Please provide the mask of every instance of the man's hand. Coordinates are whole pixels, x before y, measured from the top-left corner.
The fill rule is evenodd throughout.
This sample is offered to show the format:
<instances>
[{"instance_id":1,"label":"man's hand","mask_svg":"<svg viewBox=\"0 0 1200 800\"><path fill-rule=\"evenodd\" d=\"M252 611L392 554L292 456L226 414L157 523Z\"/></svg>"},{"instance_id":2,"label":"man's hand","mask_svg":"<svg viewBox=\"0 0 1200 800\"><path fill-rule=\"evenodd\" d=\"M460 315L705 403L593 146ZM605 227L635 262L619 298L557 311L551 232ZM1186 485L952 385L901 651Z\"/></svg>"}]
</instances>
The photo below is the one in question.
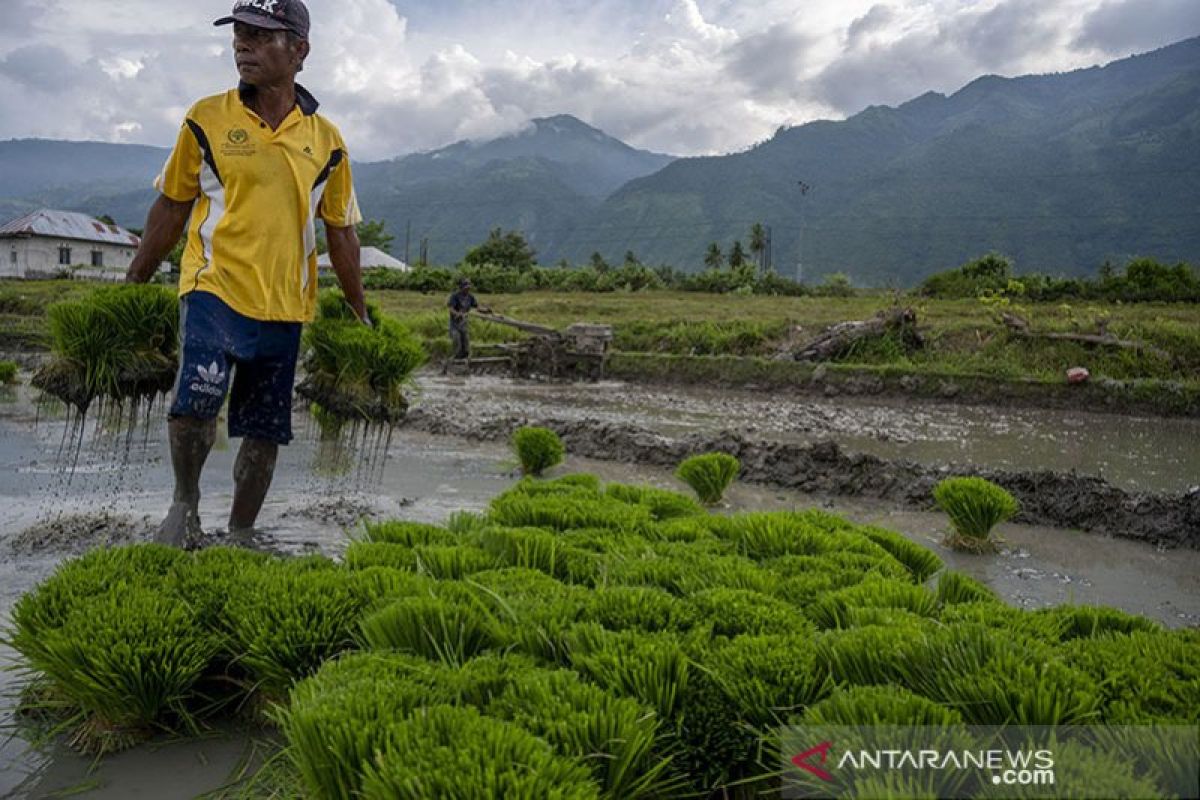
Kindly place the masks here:
<instances>
[{"instance_id":1,"label":"man's hand","mask_svg":"<svg viewBox=\"0 0 1200 800\"><path fill-rule=\"evenodd\" d=\"M136 253L127 271L126 282L133 283L145 283L151 279L164 259L179 240L184 231L193 206L193 201L179 202L160 194L148 213L145 229Z\"/></svg>"},{"instance_id":2,"label":"man's hand","mask_svg":"<svg viewBox=\"0 0 1200 800\"><path fill-rule=\"evenodd\" d=\"M360 243L354 226L336 227L326 224L326 235L331 263L339 284L349 304L359 318L367 325L371 325L366 307L362 284L360 258Z\"/></svg>"}]
</instances>

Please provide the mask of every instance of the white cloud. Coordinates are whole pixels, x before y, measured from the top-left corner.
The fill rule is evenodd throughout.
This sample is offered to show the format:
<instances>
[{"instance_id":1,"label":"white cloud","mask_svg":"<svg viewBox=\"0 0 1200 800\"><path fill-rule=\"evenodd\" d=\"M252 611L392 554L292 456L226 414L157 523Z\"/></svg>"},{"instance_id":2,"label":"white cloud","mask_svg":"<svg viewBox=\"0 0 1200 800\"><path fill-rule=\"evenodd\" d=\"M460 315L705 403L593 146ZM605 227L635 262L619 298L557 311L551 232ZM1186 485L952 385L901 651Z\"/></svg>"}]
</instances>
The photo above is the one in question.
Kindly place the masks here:
<instances>
[{"instance_id":1,"label":"white cloud","mask_svg":"<svg viewBox=\"0 0 1200 800\"><path fill-rule=\"evenodd\" d=\"M949 93L985 71L1008 74L1069 69L1200 34L1196 0L809 0L507 0L466 4L424 0L311 0L313 52L301 81L323 101L323 109L341 128L356 158L383 158L464 138L485 138L518 130L532 117L569 112L637 146L683 154L732 151L768 137L779 125L851 114L870 104L901 102L931 89ZM234 84L228 28L214 29L210 21L225 12L229 1L133 0L105 4L87 0L2 0L5 10L0 36L0 137L93 138L169 145L190 102Z\"/></svg>"}]
</instances>

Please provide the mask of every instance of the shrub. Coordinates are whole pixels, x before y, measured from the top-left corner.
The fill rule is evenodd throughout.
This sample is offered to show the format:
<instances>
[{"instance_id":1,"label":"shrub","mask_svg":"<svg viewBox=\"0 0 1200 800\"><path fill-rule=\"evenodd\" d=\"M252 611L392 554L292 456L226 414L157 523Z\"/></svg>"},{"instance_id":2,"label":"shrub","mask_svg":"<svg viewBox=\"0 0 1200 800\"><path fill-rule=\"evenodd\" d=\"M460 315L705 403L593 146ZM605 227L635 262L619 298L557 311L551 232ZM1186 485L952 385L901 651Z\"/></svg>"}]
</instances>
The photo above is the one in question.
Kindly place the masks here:
<instances>
[{"instance_id":1,"label":"shrub","mask_svg":"<svg viewBox=\"0 0 1200 800\"><path fill-rule=\"evenodd\" d=\"M599 787L593 782L587 768L576 759L558 756L545 741L513 724L486 717L474 709L441 705L417 710L411 717L391 727L385 746L366 767L361 797L365 800L422 800L433 797L511 798L515 800L538 800L549 797L577 800L599 797Z\"/></svg>"},{"instance_id":2,"label":"shrub","mask_svg":"<svg viewBox=\"0 0 1200 800\"><path fill-rule=\"evenodd\" d=\"M54 304L48 311L53 360L34 375L33 385L83 412L98 398L119 403L147 401L170 390L175 378L179 322L177 296L165 288L148 285L123 285L98 289L84 299Z\"/></svg>"},{"instance_id":3,"label":"shrub","mask_svg":"<svg viewBox=\"0 0 1200 800\"><path fill-rule=\"evenodd\" d=\"M677 467L676 475L693 489L701 501L707 505L715 505L720 502L726 490L736 477L740 468L740 462L732 456L722 453L711 453L687 459Z\"/></svg>"},{"instance_id":4,"label":"shrub","mask_svg":"<svg viewBox=\"0 0 1200 800\"><path fill-rule=\"evenodd\" d=\"M11 385L17 382L18 367L16 363L9 361L0 361L0 384Z\"/></svg>"},{"instance_id":5,"label":"shrub","mask_svg":"<svg viewBox=\"0 0 1200 800\"><path fill-rule=\"evenodd\" d=\"M933 495L938 507L949 516L955 532L948 540L948 544L957 548L978 552L996 548L989 538L991 530L995 525L1012 517L1019 511L1019 505L1013 496L1001 487L983 478L971 477L945 479L934 488Z\"/></svg>"},{"instance_id":6,"label":"shrub","mask_svg":"<svg viewBox=\"0 0 1200 800\"><path fill-rule=\"evenodd\" d=\"M546 428L523 427L514 432L512 439L512 447L519 461L522 473L526 475L540 476L547 470L561 463L566 451L558 434Z\"/></svg>"}]
</instances>

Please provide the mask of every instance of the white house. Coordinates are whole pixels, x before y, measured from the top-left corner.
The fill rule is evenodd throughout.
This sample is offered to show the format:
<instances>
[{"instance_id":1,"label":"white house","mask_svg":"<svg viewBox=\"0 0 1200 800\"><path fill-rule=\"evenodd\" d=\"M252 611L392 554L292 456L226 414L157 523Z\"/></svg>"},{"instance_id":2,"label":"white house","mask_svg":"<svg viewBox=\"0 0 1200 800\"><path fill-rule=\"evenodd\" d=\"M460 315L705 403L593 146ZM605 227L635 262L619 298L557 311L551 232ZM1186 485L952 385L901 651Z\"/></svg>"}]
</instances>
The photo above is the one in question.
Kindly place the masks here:
<instances>
[{"instance_id":1,"label":"white house","mask_svg":"<svg viewBox=\"0 0 1200 800\"><path fill-rule=\"evenodd\" d=\"M385 268L405 272L410 271L410 266L404 262L393 257L383 251L371 246L362 246L360 250L360 264L363 269L372 268ZM330 256L326 253L318 256L318 270L330 270L332 266Z\"/></svg>"},{"instance_id":2,"label":"white house","mask_svg":"<svg viewBox=\"0 0 1200 800\"><path fill-rule=\"evenodd\" d=\"M0 277L35 278L51 278L69 270L76 277L118 281L123 278L140 242L137 236L115 225L108 225L85 214L76 212L42 209L0 226Z\"/></svg>"}]
</instances>

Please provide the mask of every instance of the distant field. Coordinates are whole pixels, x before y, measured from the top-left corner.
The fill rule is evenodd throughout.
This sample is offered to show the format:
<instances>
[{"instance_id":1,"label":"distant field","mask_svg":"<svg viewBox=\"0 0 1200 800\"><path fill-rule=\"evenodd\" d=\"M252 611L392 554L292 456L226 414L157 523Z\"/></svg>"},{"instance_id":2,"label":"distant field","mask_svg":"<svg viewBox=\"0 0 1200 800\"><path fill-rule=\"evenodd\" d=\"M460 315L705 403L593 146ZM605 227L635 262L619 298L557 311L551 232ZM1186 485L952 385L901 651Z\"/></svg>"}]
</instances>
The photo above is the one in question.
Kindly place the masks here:
<instances>
[{"instance_id":1,"label":"distant field","mask_svg":"<svg viewBox=\"0 0 1200 800\"><path fill-rule=\"evenodd\" d=\"M1200 306L1185 304L1026 304L1012 307L1038 330L1094 333L1101 320L1119 338L1141 341L1169 354L1169 358L1113 348L1097 348L1071 342L1031 341L1012 338L998 321L1000 310L976 300L937 300L886 293L864 293L852 298L797 298L664 292L641 293L480 295L481 301L507 316L559 328L580 321L613 324L618 351L643 353L771 357L789 344L802 342L836 322L866 318L896 302L914 307L928 346L922 350L906 353L897 341L881 339L837 359L843 364L886 367L919 373L991 375L997 378L1059 380L1067 368L1084 365L1096 376L1124 379L1156 378L1200 384ZM47 349L45 310L52 302L85 294L93 285L67 281L28 282L0 281L0 349ZM368 297L411 326L425 339L432 353L439 356L446 348L445 295L395 291L374 291ZM517 338L514 330L476 321L473 340L481 344Z\"/></svg>"}]
</instances>

